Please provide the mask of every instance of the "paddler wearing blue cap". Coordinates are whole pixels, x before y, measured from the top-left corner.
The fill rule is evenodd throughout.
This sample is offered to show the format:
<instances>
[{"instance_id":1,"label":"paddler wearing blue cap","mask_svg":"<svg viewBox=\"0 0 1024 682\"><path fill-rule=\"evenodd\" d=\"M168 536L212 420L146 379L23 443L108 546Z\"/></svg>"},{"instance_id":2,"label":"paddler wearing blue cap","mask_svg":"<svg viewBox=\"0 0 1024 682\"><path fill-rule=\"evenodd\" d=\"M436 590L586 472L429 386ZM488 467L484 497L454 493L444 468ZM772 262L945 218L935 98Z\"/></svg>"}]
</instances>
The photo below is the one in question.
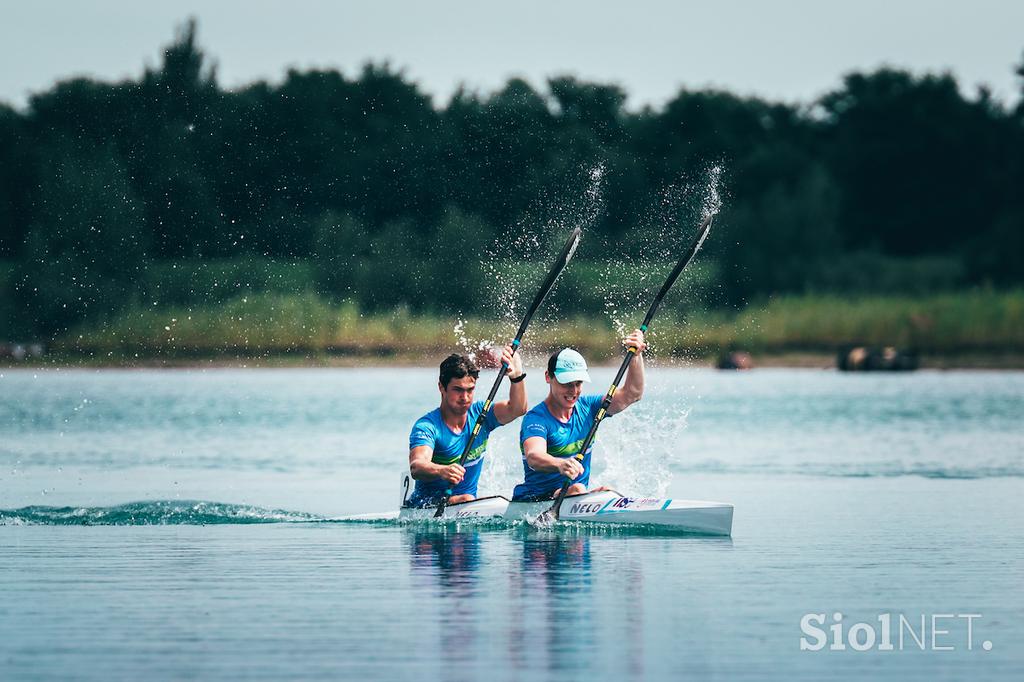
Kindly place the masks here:
<instances>
[{"instance_id":1,"label":"paddler wearing blue cap","mask_svg":"<svg viewBox=\"0 0 1024 682\"><path fill-rule=\"evenodd\" d=\"M587 491L590 479L592 446L579 458L579 451L604 398L604 393L582 395L583 383L590 381L587 364L581 353L567 347L549 357L545 379L549 386L548 396L525 415L521 426L520 437L525 480L513 490L513 501L532 501L554 499L567 478L573 482L566 494L579 494ZM644 362L642 354L647 346L642 332L638 329L623 340L624 346L637 348L622 384L616 392L607 411L607 416L615 415L641 399L644 391Z\"/></svg>"}]
</instances>

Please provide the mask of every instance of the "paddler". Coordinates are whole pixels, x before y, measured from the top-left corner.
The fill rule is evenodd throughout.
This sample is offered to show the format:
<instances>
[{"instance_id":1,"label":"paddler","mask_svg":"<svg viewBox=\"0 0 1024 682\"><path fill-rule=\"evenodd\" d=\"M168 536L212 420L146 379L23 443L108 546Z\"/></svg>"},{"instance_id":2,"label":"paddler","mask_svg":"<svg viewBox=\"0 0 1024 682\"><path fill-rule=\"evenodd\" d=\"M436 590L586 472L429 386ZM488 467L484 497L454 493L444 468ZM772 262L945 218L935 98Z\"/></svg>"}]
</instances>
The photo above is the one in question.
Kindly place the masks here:
<instances>
[{"instance_id":1,"label":"paddler","mask_svg":"<svg viewBox=\"0 0 1024 682\"><path fill-rule=\"evenodd\" d=\"M410 474L417 483L407 505L415 507L428 507L438 505L449 486L453 492L447 503L452 504L475 499L487 441L491 431L511 422L525 414L528 406L521 356L508 345L502 351L501 362L506 364L510 385L508 400L493 403L487 414L482 417L482 426L463 467L458 463L477 417L482 411L484 401L474 401L474 393L479 373L476 363L467 356L451 354L440 365L438 387L440 394L440 406L415 422L410 435Z\"/></svg>"},{"instance_id":2,"label":"paddler","mask_svg":"<svg viewBox=\"0 0 1024 682\"><path fill-rule=\"evenodd\" d=\"M567 491L569 495L587 492L590 477L592 446L583 454L582 461L577 457L605 394L582 395L583 382L590 382L586 360L576 350L565 348L549 357L545 379L549 386L548 397L528 412L521 425L520 438L525 478L513 491L513 501L535 501L555 498L567 478L573 482ZM623 340L624 346L637 348L637 352L630 363L624 381L614 395L607 412L608 416L619 413L642 398L644 387L644 361L642 355L647 346L642 332L638 329Z\"/></svg>"}]
</instances>

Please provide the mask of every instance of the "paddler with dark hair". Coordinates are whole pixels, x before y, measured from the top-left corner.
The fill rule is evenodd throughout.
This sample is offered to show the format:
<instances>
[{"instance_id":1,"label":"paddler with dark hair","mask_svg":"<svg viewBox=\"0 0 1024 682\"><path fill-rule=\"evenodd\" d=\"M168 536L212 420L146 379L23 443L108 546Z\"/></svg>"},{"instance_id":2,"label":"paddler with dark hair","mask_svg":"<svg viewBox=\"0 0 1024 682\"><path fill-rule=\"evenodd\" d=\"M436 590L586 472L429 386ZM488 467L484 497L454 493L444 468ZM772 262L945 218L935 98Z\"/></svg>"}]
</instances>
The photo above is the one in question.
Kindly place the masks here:
<instances>
[{"instance_id":1,"label":"paddler with dark hair","mask_svg":"<svg viewBox=\"0 0 1024 682\"><path fill-rule=\"evenodd\" d=\"M410 475L417 482L407 505L415 507L438 506L449 487L452 492L448 505L475 499L486 446L491 431L513 421L526 413L528 405L521 357L509 344L502 352L501 361L506 366L510 385L508 400L494 403L482 419L482 427L462 467L459 462L476 419L483 408L484 401L474 401L474 392L480 371L472 358L456 354L449 355L440 365L438 387L441 397L440 406L415 422L410 435L409 452Z\"/></svg>"},{"instance_id":2,"label":"paddler with dark hair","mask_svg":"<svg viewBox=\"0 0 1024 682\"><path fill-rule=\"evenodd\" d=\"M587 364L582 355L570 348L566 348L549 357L545 379L549 386L549 395L526 415L521 426L520 437L525 480L515 487L512 500L517 501L533 501L555 499L566 479L573 481L566 494L586 493L589 484L592 446L584 453L579 452L604 398L604 394L582 395L583 382L590 382ZM615 393L607 410L608 416L619 413L642 398L644 389L644 361L642 355L647 346L642 332L638 329L623 340L624 346L638 349L628 368L624 382Z\"/></svg>"}]
</instances>

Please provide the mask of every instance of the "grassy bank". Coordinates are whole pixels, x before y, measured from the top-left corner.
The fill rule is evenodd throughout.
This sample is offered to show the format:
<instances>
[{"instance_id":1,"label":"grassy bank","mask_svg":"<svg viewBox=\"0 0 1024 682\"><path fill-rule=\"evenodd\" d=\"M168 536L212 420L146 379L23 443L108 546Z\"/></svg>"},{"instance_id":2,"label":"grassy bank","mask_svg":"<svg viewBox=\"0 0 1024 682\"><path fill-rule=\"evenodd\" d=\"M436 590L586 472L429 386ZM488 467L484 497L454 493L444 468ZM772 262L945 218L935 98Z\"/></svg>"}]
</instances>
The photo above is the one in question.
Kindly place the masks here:
<instances>
[{"instance_id":1,"label":"grassy bank","mask_svg":"<svg viewBox=\"0 0 1024 682\"><path fill-rule=\"evenodd\" d=\"M115 363L154 360L293 358L297 361L339 357L430 357L457 347L468 339L497 338L514 330L515 323L471 319L462 321L463 336L456 331L460 321L446 316L412 315L403 309L389 314L363 314L354 303L331 304L312 293L297 295L267 294L237 297L219 304L200 307L137 308L107 322L85 326L58 339L51 349L51 358ZM668 310L656 320L651 338L658 353L701 358L726 350L740 349L764 356L829 355L845 344L892 345L915 348L927 356L979 358L1024 357L1024 291L999 292L981 290L925 297L882 297L842 298L830 296L781 297L734 312L696 311L685 317ZM576 318L553 322L535 321L526 340L537 350L571 344L597 359L615 355L617 332L607 317Z\"/></svg>"},{"instance_id":2,"label":"grassy bank","mask_svg":"<svg viewBox=\"0 0 1024 682\"><path fill-rule=\"evenodd\" d=\"M832 350L845 344L890 345L914 348L925 354L946 355L989 353L1012 353L1024 351L1024 291L995 292L988 289L920 297L883 296L848 298L833 296L794 296L777 298L759 306L750 306L737 315L709 314L695 317L694 324L706 349L736 347L759 352L812 351Z\"/></svg>"}]
</instances>

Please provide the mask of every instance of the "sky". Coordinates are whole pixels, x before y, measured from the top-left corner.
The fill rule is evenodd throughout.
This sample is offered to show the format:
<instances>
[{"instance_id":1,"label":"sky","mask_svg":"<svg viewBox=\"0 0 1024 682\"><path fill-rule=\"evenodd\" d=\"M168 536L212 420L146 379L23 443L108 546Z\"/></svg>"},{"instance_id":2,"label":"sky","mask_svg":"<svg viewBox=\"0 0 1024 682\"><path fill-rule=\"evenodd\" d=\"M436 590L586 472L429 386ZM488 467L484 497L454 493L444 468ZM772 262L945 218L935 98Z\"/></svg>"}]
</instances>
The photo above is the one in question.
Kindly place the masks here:
<instances>
[{"instance_id":1,"label":"sky","mask_svg":"<svg viewBox=\"0 0 1024 682\"><path fill-rule=\"evenodd\" d=\"M681 89L711 87L793 103L808 103L840 85L843 74L887 65L920 73L953 72L967 96L986 84L1001 101L1015 104L1023 87L1013 71L1024 59L1024 3L1020 0L807 0L743 1L637 0L609 2L598 0L405 0L294 0L279 3L262 0L155 1L149 0L0 0L0 101L22 108L32 93L48 89L58 80L83 75L110 81L139 76L146 65L158 66L162 47L172 41L176 27L191 15L198 19L200 45L217 63L221 86L234 89L257 80L280 82L289 68L336 68L352 77L366 61L389 62L442 104L459 86L490 93L515 75L541 89L549 76L568 74L625 88L630 108L663 105Z\"/></svg>"}]
</instances>

